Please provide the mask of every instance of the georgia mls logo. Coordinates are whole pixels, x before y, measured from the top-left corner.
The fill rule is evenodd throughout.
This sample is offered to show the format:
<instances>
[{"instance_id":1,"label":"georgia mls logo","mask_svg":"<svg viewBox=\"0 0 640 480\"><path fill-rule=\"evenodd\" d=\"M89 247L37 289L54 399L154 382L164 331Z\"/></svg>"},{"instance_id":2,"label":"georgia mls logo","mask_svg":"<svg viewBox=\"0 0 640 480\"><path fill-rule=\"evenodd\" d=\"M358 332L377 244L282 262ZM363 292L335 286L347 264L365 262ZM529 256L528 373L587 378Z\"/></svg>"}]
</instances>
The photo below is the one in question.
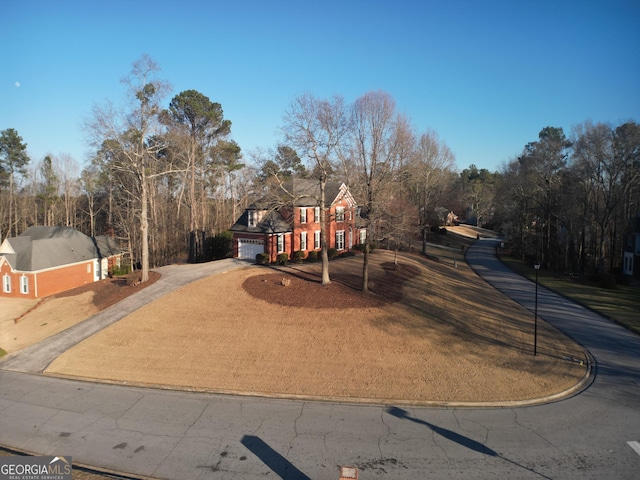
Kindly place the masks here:
<instances>
[{"instance_id":1,"label":"georgia mls logo","mask_svg":"<svg viewBox=\"0 0 640 480\"><path fill-rule=\"evenodd\" d=\"M14 456L12 457L0 457L0 480L72 480L72 456Z\"/></svg>"},{"instance_id":2,"label":"georgia mls logo","mask_svg":"<svg viewBox=\"0 0 640 480\"><path fill-rule=\"evenodd\" d=\"M57 474L62 475L71 474L71 457L63 457L59 457L55 456L49 463L48 474Z\"/></svg>"}]
</instances>

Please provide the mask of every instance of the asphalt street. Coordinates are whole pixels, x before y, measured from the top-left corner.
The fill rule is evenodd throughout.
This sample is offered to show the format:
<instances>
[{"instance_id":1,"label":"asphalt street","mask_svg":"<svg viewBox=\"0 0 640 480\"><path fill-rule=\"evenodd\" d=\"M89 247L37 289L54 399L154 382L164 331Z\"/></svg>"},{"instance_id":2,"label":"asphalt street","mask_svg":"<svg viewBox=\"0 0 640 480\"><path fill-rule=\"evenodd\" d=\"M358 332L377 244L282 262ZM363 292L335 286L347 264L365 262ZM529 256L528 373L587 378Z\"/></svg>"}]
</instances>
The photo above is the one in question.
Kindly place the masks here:
<instances>
[{"instance_id":1,"label":"asphalt street","mask_svg":"<svg viewBox=\"0 0 640 480\"><path fill-rule=\"evenodd\" d=\"M358 466L360 479L507 479L637 479L640 471L640 343L640 337L544 289L539 289L538 314L588 348L594 360L593 380L585 389L565 399L532 406L458 407L413 407L405 405L360 405L181 392L91 383L47 377L37 373L66 345L58 344L36 362L29 361L39 348L0 361L0 444L20 450L45 455L72 455L75 462L146 477L181 480L196 479L338 479L339 466ZM495 256L495 241L479 240L467 252L467 260L482 277L526 307L534 310L534 284L508 270ZM169 282L157 288L172 288Z\"/></svg>"}]
</instances>

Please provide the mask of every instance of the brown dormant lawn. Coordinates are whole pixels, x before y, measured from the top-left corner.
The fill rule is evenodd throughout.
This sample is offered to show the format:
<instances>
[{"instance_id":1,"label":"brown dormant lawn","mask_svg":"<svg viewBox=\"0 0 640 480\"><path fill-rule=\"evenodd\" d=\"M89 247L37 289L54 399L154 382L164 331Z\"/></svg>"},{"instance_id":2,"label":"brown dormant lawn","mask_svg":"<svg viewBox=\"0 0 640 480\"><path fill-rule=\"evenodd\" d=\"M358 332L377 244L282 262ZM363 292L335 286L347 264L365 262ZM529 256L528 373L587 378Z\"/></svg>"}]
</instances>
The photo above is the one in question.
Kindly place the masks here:
<instances>
[{"instance_id":1,"label":"brown dormant lawn","mask_svg":"<svg viewBox=\"0 0 640 480\"><path fill-rule=\"evenodd\" d=\"M392 252L376 251L371 257L371 294L358 291L363 258L359 256L330 262L331 284L323 288L319 283L320 264L293 265L279 270L256 265L210 277L182 288L155 301L61 355L47 370L48 374L190 390L351 401L440 402L492 402L529 400L557 394L575 386L585 376L585 354L579 346L545 322L539 321L537 357L532 356L533 322L532 314L494 290L461 261L456 269L452 264L434 262L415 255L400 256L396 269Z\"/></svg>"}]
</instances>

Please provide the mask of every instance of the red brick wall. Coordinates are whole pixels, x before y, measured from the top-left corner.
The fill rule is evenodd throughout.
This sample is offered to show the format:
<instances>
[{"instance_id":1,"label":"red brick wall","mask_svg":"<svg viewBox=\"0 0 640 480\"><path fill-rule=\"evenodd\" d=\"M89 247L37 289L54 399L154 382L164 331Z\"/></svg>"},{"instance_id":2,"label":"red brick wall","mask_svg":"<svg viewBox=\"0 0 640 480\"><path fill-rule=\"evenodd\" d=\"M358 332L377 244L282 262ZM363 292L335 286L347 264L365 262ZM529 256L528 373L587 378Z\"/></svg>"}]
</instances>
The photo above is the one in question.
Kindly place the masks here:
<instances>
[{"instance_id":1,"label":"red brick wall","mask_svg":"<svg viewBox=\"0 0 640 480\"><path fill-rule=\"evenodd\" d=\"M326 216L328 220L327 237L328 248L336 248L336 240L335 235L338 230L345 230L344 250L349 250L349 232L352 231L352 240L354 245L359 242L355 226L355 209L350 208L345 199L328 208ZM314 231L322 229L318 219L317 224L314 215L314 208L307 208L307 223L300 223L300 208L296 208L293 218L293 228L294 232L292 240L291 249L287 251L291 257L294 251L300 250L300 233L306 231L307 233L307 252L314 249ZM341 223L335 221L336 206L344 206L344 219Z\"/></svg>"},{"instance_id":2,"label":"red brick wall","mask_svg":"<svg viewBox=\"0 0 640 480\"><path fill-rule=\"evenodd\" d=\"M47 296L77 287L94 281L94 262L90 261L85 263L68 266L53 270L37 273L38 291L38 297Z\"/></svg>"},{"instance_id":3,"label":"red brick wall","mask_svg":"<svg viewBox=\"0 0 640 480\"><path fill-rule=\"evenodd\" d=\"M265 245L265 253L268 253L271 262L277 262L278 252L278 234L268 235ZM282 253L288 253L290 260L292 255L293 235L290 233L283 233L284 239L284 248Z\"/></svg>"},{"instance_id":4,"label":"red brick wall","mask_svg":"<svg viewBox=\"0 0 640 480\"><path fill-rule=\"evenodd\" d=\"M0 296L14 298L35 298L33 275L28 273L24 274L20 273L12 273L10 265L6 262L2 262L0 269ZM28 279L28 294L21 294L21 279L24 275ZM9 275L11 279L11 290L8 294L4 290L5 275Z\"/></svg>"},{"instance_id":5,"label":"red brick wall","mask_svg":"<svg viewBox=\"0 0 640 480\"><path fill-rule=\"evenodd\" d=\"M27 294L22 294L20 290L20 278L24 275L20 272L12 273L9 265L5 262L0 269L0 281L5 274L11 275L11 292L7 294L0 286L0 295L9 297L22 298L40 298L74 288L94 281L94 261L89 261L81 264L72 265L42 272L30 273L24 274L29 279L28 284L29 290Z\"/></svg>"},{"instance_id":6,"label":"red brick wall","mask_svg":"<svg viewBox=\"0 0 640 480\"><path fill-rule=\"evenodd\" d=\"M294 236L293 234L290 256L292 256L293 252L301 250L301 232L307 232L307 246L305 252L305 258L308 254L308 252L314 250L314 232L321 229L320 218L316 219L314 215L315 210L312 206L311 208L306 208L307 214L307 219L306 223L301 223L300 219L301 215L300 208L296 208L296 212L294 218Z\"/></svg>"}]
</instances>

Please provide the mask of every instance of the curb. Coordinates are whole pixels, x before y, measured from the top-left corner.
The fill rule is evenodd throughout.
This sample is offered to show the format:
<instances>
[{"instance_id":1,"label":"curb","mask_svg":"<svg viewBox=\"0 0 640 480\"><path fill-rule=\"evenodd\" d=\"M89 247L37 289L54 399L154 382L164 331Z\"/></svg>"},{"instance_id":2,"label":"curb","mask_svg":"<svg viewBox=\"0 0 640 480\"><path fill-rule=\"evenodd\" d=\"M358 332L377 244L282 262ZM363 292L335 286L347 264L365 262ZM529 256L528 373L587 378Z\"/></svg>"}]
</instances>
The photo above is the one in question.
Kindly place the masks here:
<instances>
[{"instance_id":1,"label":"curb","mask_svg":"<svg viewBox=\"0 0 640 480\"><path fill-rule=\"evenodd\" d=\"M508 408L534 406L557 402L571 397L587 389L594 380L595 361L589 352L583 348L587 361L584 375L576 384L560 392L542 397L523 400L489 401L479 402L412 400L406 400L387 398L321 396L242 391L221 389L187 387L139 382L133 382L112 380L61 374L32 374L62 379L99 384L133 387L143 389L153 389L177 392L206 394L210 395L233 396L261 399L273 399L325 403L333 403L343 405L357 405L378 406L399 405L417 407L442 408Z\"/></svg>"}]
</instances>

